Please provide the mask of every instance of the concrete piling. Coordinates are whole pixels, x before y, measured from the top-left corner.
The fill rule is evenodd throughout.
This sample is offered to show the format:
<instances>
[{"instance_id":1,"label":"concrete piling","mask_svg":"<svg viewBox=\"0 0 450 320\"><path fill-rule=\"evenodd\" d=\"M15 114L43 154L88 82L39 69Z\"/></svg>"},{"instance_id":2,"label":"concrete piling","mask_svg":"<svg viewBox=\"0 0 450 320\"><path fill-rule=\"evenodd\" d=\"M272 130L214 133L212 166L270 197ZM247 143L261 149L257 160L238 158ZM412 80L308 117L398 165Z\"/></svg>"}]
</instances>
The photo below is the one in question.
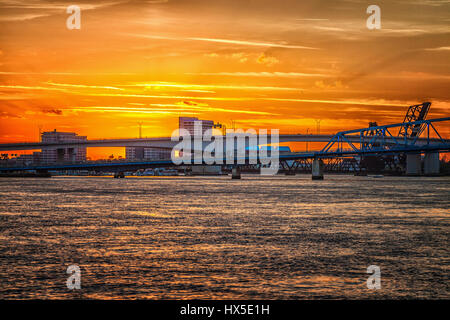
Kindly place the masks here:
<instances>
[{"instance_id":1,"label":"concrete piling","mask_svg":"<svg viewBox=\"0 0 450 320\"><path fill-rule=\"evenodd\" d=\"M124 172L116 172L115 174L114 172L114 177L115 179L120 178L125 178Z\"/></svg>"},{"instance_id":2,"label":"concrete piling","mask_svg":"<svg viewBox=\"0 0 450 320\"><path fill-rule=\"evenodd\" d=\"M241 171L240 167L236 167L232 168L232 179L241 179Z\"/></svg>"},{"instance_id":3,"label":"concrete piling","mask_svg":"<svg viewBox=\"0 0 450 320\"><path fill-rule=\"evenodd\" d=\"M426 153L424 159L424 174L429 176L438 175L439 175L440 171L440 166L439 153L437 152L429 152L431 153Z\"/></svg>"},{"instance_id":4,"label":"concrete piling","mask_svg":"<svg viewBox=\"0 0 450 320\"><path fill-rule=\"evenodd\" d=\"M312 163L312 180L323 180L324 178L323 171L324 173L324 165L323 160L319 159L314 159Z\"/></svg>"},{"instance_id":5,"label":"concrete piling","mask_svg":"<svg viewBox=\"0 0 450 320\"><path fill-rule=\"evenodd\" d=\"M406 163L406 175L413 176L417 176L421 174L421 154L407 154Z\"/></svg>"}]
</instances>

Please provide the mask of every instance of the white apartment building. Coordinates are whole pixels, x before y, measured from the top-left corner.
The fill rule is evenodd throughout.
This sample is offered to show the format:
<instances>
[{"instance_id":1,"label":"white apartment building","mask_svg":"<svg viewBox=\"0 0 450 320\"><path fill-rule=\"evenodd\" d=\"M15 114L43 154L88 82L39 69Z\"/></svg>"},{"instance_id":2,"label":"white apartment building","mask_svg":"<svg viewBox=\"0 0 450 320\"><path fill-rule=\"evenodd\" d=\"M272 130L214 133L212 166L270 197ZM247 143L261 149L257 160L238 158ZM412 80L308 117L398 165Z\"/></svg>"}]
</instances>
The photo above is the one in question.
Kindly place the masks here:
<instances>
[{"instance_id":1,"label":"white apartment building","mask_svg":"<svg viewBox=\"0 0 450 320\"><path fill-rule=\"evenodd\" d=\"M179 117L179 129L185 129L189 131L190 135L203 135L205 131L209 130L207 129L212 129L214 125L214 121L212 120L201 120L197 118L193 117ZM201 124L201 132L200 130L195 128L195 123L200 124Z\"/></svg>"},{"instance_id":2,"label":"white apartment building","mask_svg":"<svg viewBox=\"0 0 450 320\"><path fill-rule=\"evenodd\" d=\"M60 147L57 148L53 147L43 147L42 152L41 161L44 163L67 162L79 162L86 161L86 147L72 147L68 148ZM72 142L87 141L87 136L79 136L75 133L71 132L59 132L55 129L54 131L46 132L42 133L41 138L42 143L50 143L61 142L59 143Z\"/></svg>"}]
</instances>

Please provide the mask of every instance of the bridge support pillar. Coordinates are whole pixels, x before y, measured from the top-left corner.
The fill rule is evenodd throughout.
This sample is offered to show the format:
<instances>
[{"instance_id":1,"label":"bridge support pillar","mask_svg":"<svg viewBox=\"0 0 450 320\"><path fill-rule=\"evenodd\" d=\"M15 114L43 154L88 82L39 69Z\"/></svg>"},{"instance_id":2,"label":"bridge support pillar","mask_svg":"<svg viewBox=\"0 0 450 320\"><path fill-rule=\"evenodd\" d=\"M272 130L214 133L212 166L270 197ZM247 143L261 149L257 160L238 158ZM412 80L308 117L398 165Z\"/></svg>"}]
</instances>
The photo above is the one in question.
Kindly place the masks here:
<instances>
[{"instance_id":1,"label":"bridge support pillar","mask_svg":"<svg viewBox=\"0 0 450 320\"><path fill-rule=\"evenodd\" d=\"M125 178L124 172L116 172L114 175L114 177L115 179L120 178Z\"/></svg>"},{"instance_id":2,"label":"bridge support pillar","mask_svg":"<svg viewBox=\"0 0 450 320\"><path fill-rule=\"evenodd\" d=\"M323 174L324 170L324 165L323 160L319 159L314 159L312 163L312 180L323 180L324 178Z\"/></svg>"},{"instance_id":3,"label":"bridge support pillar","mask_svg":"<svg viewBox=\"0 0 450 320\"><path fill-rule=\"evenodd\" d=\"M421 154L407 154L406 163L406 175L415 176L420 175L421 173Z\"/></svg>"},{"instance_id":4,"label":"bridge support pillar","mask_svg":"<svg viewBox=\"0 0 450 320\"><path fill-rule=\"evenodd\" d=\"M236 167L232 168L232 179L241 179L241 171L240 167Z\"/></svg>"},{"instance_id":5,"label":"bridge support pillar","mask_svg":"<svg viewBox=\"0 0 450 320\"><path fill-rule=\"evenodd\" d=\"M434 152L432 153L426 153L424 159L424 174L427 175L438 175L440 172L440 167L439 152Z\"/></svg>"}]
</instances>

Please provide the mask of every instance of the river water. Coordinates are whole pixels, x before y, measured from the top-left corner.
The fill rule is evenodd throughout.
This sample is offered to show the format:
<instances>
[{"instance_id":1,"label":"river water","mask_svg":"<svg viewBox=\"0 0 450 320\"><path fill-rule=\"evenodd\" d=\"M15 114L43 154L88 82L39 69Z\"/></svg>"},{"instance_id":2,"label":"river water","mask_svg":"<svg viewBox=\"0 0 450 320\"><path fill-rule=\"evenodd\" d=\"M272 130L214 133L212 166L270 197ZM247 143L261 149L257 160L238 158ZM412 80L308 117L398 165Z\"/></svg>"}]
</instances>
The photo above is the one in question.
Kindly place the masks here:
<instances>
[{"instance_id":1,"label":"river water","mask_svg":"<svg viewBox=\"0 0 450 320\"><path fill-rule=\"evenodd\" d=\"M292 299L339 298L362 299L385 298L450 298L450 210L450 178L396 177L380 178L326 175L324 181L312 181L310 175L263 177L256 175L243 175L243 180L232 180L228 177L152 177L117 179L106 177L56 177L48 179L0 178L0 299L59 298L146 299ZM74 263L81 268L81 290L68 290L66 268ZM371 265L379 266L381 273L381 290L368 289L366 282L369 276L366 268Z\"/></svg>"}]
</instances>

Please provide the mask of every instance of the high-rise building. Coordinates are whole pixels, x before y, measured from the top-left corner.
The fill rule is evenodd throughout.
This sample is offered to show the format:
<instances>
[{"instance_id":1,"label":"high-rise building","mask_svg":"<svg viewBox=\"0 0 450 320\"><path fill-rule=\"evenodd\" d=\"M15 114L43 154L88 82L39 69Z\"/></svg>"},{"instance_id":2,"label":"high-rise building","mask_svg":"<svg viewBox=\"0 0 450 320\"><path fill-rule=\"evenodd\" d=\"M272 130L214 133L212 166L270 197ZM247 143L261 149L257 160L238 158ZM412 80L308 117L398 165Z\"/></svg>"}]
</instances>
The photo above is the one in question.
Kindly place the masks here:
<instances>
[{"instance_id":1,"label":"high-rise building","mask_svg":"<svg viewBox=\"0 0 450 320\"><path fill-rule=\"evenodd\" d=\"M70 147L66 148L62 147L54 148L56 147L43 147L41 160L43 163L68 162L79 162L86 161L86 147ZM42 143L67 143L74 142L87 141L87 136L79 136L75 133L71 132L59 132L55 129L54 131L46 132L42 133L41 138Z\"/></svg>"},{"instance_id":2,"label":"high-rise building","mask_svg":"<svg viewBox=\"0 0 450 320\"><path fill-rule=\"evenodd\" d=\"M167 150L151 147L126 147L126 159L131 161L146 160L152 160L171 159L171 150ZM214 121L210 120L199 120L198 118L188 117L179 117L179 129L187 129L190 135L201 135L205 133L208 129L212 129L214 125Z\"/></svg>"},{"instance_id":3,"label":"high-rise building","mask_svg":"<svg viewBox=\"0 0 450 320\"><path fill-rule=\"evenodd\" d=\"M136 160L143 160L144 158L144 147L126 147L126 159L129 160L133 161Z\"/></svg>"},{"instance_id":4,"label":"high-rise building","mask_svg":"<svg viewBox=\"0 0 450 320\"><path fill-rule=\"evenodd\" d=\"M144 159L149 160L166 160L171 158L171 150L168 150L156 148L144 148Z\"/></svg>"},{"instance_id":5,"label":"high-rise building","mask_svg":"<svg viewBox=\"0 0 450 320\"><path fill-rule=\"evenodd\" d=\"M203 135L207 130L212 129L214 125L214 121L210 120L201 120L197 118L193 117L179 117L179 129L186 129L190 134L191 135ZM201 128L201 132L199 129L197 128Z\"/></svg>"},{"instance_id":6,"label":"high-rise building","mask_svg":"<svg viewBox=\"0 0 450 320\"><path fill-rule=\"evenodd\" d=\"M21 166L28 166L34 164L33 162L34 158L33 154L23 154L18 157L14 159L17 164Z\"/></svg>"},{"instance_id":7,"label":"high-rise building","mask_svg":"<svg viewBox=\"0 0 450 320\"><path fill-rule=\"evenodd\" d=\"M126 147L126 159L131 161L144 160L153 160L170 159L171 157L171 150L167 150L163 149L148 147Z\"/></svg>"}]
</instances>

